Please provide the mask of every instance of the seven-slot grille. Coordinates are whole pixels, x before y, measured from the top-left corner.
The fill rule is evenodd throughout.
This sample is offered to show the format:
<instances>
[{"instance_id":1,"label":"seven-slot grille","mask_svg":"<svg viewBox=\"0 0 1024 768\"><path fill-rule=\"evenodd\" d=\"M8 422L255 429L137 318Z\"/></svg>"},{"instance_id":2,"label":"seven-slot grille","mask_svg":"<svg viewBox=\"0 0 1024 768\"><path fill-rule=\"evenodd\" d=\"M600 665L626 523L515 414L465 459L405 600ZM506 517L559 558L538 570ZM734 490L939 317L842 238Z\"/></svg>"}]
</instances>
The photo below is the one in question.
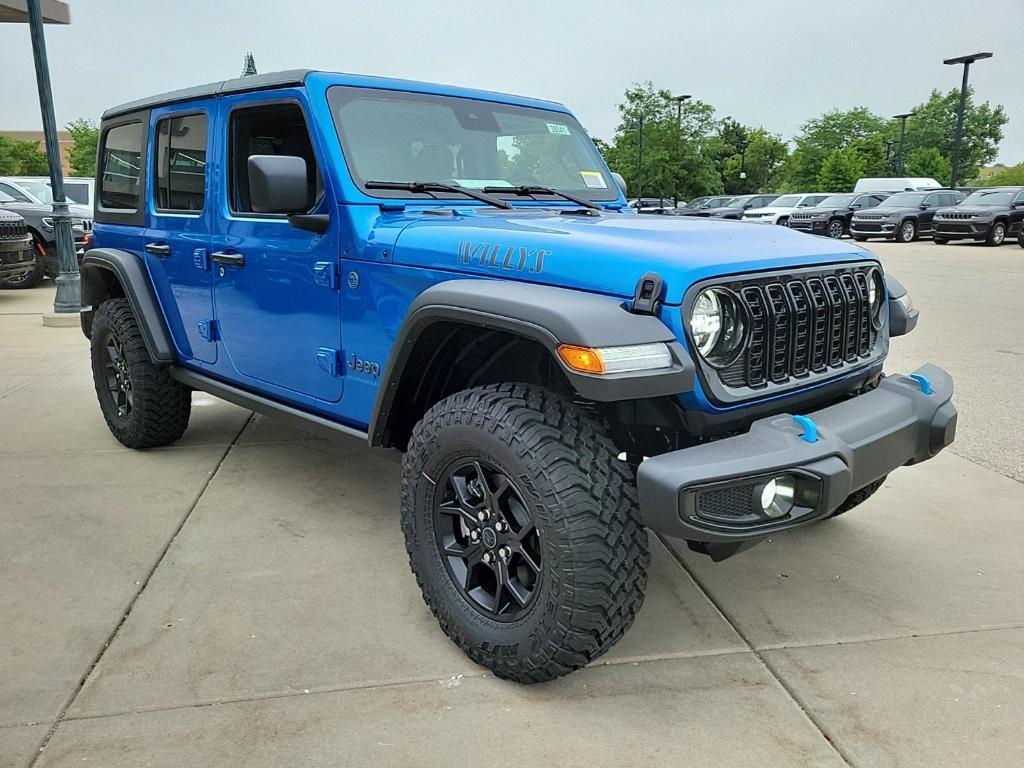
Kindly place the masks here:
<instances>
[{"instance_id":1,"label":"seven-slot grille","mask_svg":"<svg viewBox=\"0 0 1024 768\"><path fill-rule=\"evenodd\" d=\"M974 214L970 213L951 211L936 214L936 218L944 220L969 220L973 218Z\"/></svg>"},{"instance_id":2,"label":"seven-slot grille","mask_svg":"<svg viewBox=\"0 0 1024 768\"><path fill-rule=\"evenodd\" d=\"M747 312L748 338L745 350L735 362L717 372L723 383L730 387L762 388L770 384L785 384L795 378L841 369L871 356L877 336L868 305L869 266L790 276L784 275L722 283L736 293Z\"/></svg>"},{"instance_id":3,"label":"seven-slot grille","mask_svg":"<svg viewBox=\"0 0 1024 768\"><path fill-rule=\"evenodd\" d=\"M857 220L880 220L885 218L885 214L873 213L860 213L854 218Z\"/></svg>"},{"instance_id":4,"label":"seven-slot grille","mask_svg":"<svg viewBox=\"0 0 1024 768\"><path fill-rule=\"evenodd\" d=\"M10 221L6 221L0 220L0 239L23 239L28 233L27 226L24 220Z\"/></svg>"}]
</instances>

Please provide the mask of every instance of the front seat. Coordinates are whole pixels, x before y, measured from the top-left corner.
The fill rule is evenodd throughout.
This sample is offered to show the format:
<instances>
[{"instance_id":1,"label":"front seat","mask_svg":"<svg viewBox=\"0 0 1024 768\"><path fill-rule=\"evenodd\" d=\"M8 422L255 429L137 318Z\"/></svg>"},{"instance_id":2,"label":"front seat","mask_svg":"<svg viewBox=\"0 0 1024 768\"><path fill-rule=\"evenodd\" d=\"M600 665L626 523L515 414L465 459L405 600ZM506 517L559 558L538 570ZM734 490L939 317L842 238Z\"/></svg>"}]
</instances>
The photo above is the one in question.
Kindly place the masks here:
<instances>
[{"instance_id":1,"label":"front seat","mask_svg":"<svg viewBox=\"0 0 1024 768\"><path fill-rule=\"evenodd\" d=\"M448 147L438 144L425 144L414 158L413 167L417 181L442 181L453 177L454 171L454 154Z\"/></svg>"}]
</instances>

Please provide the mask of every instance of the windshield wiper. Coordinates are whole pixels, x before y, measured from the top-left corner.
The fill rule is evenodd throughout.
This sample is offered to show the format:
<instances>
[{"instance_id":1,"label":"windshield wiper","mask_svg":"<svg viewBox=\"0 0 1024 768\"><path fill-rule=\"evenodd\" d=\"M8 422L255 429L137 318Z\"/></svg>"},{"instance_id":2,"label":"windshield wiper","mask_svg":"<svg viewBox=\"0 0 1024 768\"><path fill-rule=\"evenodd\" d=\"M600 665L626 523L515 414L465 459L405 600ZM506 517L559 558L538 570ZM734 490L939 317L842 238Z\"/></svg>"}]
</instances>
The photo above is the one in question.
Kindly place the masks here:
<instances>
[{"instance_id":1,"label":"windshield wiper","mask_svg":"<svg viewBox=\"0 0 1024 768\"><path fill-rule=\"evenodd\" d=\"M529 185L521 185L519 186L491 186L483 188L483 192L495 194L500 193L512 194L520 196L553 195L591 209L602 210L601 206L590 200L548 187Z\"/></svg>"},{"instance_id":2,"label":"windshield wiper","mask_svg":"<svg viewBox=\"0 0 1024 768\"><path fill-rule=\"evenodd\" d=\"M473 189L454 184L430 181L401 182L387 181L368 181L363 185L368 189L405 190L415 193L448 192L455 192L495 207L505 209L514 208L511 204L504 200L496 198Z\"/></svg>"}]
</instances>

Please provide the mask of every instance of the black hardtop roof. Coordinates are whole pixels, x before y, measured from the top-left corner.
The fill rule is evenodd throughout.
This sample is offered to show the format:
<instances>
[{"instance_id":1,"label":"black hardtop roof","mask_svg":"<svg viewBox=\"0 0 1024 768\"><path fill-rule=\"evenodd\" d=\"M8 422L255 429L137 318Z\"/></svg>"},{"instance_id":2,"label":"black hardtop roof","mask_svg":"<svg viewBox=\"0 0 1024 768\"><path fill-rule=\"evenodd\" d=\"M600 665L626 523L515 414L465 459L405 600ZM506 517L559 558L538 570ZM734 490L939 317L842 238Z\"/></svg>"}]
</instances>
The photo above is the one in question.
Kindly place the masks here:
<instances>
[{"instance_id":1,"label":"black hardtop roof","mask_svg":"<svg viewBox=\"0 0 1024 768\"><path fill-rule=\"evenodd\" d=\"M231 93L240 93L278 87L302 85L307 75L314 70L306 69L297 69L230 79L168 92L125 103L106 110L101 117L104 120L142 110L179 102Z\"/></svg>"}]
</instances>

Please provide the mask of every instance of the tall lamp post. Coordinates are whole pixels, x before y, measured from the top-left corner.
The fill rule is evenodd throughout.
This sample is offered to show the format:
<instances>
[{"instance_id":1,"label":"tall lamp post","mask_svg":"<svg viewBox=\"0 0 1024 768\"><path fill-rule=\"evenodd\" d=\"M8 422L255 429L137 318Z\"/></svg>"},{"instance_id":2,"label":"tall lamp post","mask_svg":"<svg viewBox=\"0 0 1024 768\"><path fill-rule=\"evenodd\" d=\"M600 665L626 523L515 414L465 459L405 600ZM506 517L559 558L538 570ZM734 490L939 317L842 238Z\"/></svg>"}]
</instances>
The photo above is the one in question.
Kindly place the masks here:
<instances>
[{"instance_id":1,"label":"tall lamp post","mask_svg":"<svg viewBox=\"0 0 1024 768\"><path fill-rule=\"evenodd\" d=\"M684 94L673 97L677 104L677 128L681 128L681 121L682 107L684 102L693 97L689 94ZM675 206L678 206L679 200L677 189L673 197L673 202Z\"/></svg>"},{"instance_id":2,"label":"tall lamp post","mask_svg":"<svg viewBox=\"0 0 1024 768\"><path fill-rule=\"evenodd\" d=\"M638 131L637 192L637 210L639 211L642 202L643 182L643 137L644 117L641 112L635 119L630 122L630 127Z\"/></svg>"},{"instance_id":3,"label":"tall lamp post","mask_svg":"<svg viewBox=\"0 0 1024 768\"><path fill-rule=\"evenodd\" d=\"M70 20L67 5L57 0L23 0L16 2L0 0L0 22L29 23L43 129L51 182L53 219L60 269L54 306L55 313L78 313L80 309L80 280L68 204L65 196L58 135L56 125L43 26L44 22L68 24Z\"/></svg>"},{"instance_id":4,"label":"tall lamp post","mask_svg":"<svg viewBox=\"0 0 1024 768\"><path fill-rule=\"evenodd\" d=\"M904 145L906 121L914 112L895 115L892 118L901 120L901 124L899 140L895 163L897 174L902 174L904 171Z\"/></svg>"},{"instance_id":5,"label":"tall lamp post","mask_svg":"<svg viewBox=\"0 0 1024 768\"><path fill-rule=\"evenodd\" d=\"M973 54L944 60L943 64L950 65L963 64L963 76L958 109L956 133L951 179L951 188L955 189L958 183L959 161L963 130L964 115L970 65L976 61L994 57L992 52L980 52Z\"/></svg>"}]
</instances>

